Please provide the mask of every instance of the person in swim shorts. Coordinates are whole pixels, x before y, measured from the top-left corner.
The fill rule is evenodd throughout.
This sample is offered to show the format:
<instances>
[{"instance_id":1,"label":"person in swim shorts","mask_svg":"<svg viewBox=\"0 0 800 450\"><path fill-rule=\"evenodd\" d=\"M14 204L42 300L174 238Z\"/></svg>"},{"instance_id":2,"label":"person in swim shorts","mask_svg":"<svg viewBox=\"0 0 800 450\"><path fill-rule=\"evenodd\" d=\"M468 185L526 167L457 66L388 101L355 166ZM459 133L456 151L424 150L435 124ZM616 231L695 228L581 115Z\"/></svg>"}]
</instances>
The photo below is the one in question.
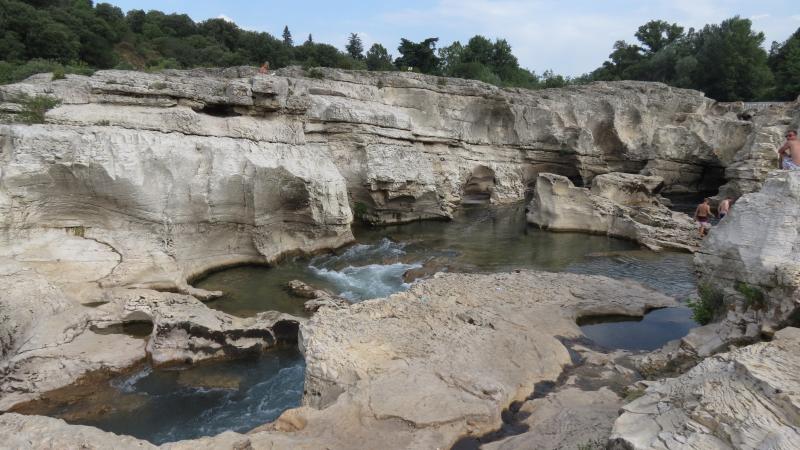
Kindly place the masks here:
<instances>
[{"instance_id":1,"label":"person in swim shorts","mask_svg":"<svg viewBox=\"0 0 800 450\"><path fill-rule=\"evenodd\" d=\"M780 168L786 170L800 170L800 142L797 138L797 132L794 130L789 130L786 134L786 142L778 149Z\"/></svg>"},{"instance_id":2,"label":"person in swim shorts","mask_svg":"<svg viewBox=\"0 0 800 450\"><path fill-rule=\"evenodd\" d=\"M694 217L697 221L699 225L699 233L700 237L704 237L707 233L707 229L710 228L710 223L709 218L713 216L709 202L709 198L705 198L701 204L697 208L695 212Z\"/></svg>"}]
</instances>

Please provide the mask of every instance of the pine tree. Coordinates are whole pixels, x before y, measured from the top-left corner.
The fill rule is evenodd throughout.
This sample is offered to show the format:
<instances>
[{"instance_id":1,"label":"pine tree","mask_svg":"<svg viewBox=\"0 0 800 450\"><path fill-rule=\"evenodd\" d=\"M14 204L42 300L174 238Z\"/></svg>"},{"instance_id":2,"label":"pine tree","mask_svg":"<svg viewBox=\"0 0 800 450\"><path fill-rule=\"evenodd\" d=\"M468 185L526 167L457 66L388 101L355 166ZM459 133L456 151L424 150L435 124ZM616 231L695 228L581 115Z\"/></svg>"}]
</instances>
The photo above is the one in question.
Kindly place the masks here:
<instances>
[{"instance_id":1,"label":"pine tree","mask_svg":"<svg viewBox=\"0 0 800 450\"><path fill-rule=\"evenodd\" d=\"M351 33L349 37L348 42L346 49L349 55L355 59L360 60L364 58L363 51L363 44L360 38L357 33Z\"/></svg>"},{"instance_id":2,"label":"pine tree","mask_svg":"<svg viewBox=\"0 0 800 450\"><path fill-rule=\"evenodd\" d=\"M292 36L289 30L288 25L284 27L284 28L282 36L283 38L283 43L288 46L293 46L293 41Z\"/></svg>"},{"instance_id":3,"label":"pine tree","mask_svg":"<svg viewBox=\"0 0 800 450\"><path fill-rule=\"evenodd\" d=\"M309 34L307 40L306 39L305 44L312 44L314 43L313 39L312 34Z\"/></svg>"}]
</instances>

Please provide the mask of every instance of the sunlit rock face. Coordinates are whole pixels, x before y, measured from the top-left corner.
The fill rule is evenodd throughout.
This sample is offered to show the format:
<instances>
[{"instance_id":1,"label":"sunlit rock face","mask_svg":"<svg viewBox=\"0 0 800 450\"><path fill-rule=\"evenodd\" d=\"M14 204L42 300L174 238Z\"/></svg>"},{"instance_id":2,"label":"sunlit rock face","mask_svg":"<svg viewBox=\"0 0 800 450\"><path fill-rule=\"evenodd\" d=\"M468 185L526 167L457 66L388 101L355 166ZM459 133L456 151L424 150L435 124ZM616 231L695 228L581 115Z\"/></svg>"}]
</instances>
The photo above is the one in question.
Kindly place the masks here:
<instances>
[{"instance_id":1,"label":"sunlit rock face","mask_svg":"<svg viewBox=\"0 0 800 450\"><path fill-rule=\"evenodd\" d=\"M634 240L653 250L660 250L666 248L693 251L697 249L700 243L697 226L687 214L672 211L661 203L664 199L657 194L663 185L661 177L614 173L600 175L594 178L590 188L576 187L566 176L544 173L539 175L527 215L528 222L553 231L580 231Z\"/></svg>"}]
</instances>

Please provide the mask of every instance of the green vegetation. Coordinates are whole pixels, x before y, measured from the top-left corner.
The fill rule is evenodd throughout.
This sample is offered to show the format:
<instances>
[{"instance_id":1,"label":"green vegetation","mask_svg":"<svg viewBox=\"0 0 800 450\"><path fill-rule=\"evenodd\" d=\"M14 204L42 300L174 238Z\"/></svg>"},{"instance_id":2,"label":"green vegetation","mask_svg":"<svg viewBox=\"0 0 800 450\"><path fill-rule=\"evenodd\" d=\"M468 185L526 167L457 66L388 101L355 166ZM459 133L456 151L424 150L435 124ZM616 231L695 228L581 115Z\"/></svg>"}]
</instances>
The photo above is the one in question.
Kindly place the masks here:
<instances>
[{"instance_id":1,"label":"green vegetation","mask_svg":"<svg viewBox=\"0 0 800 450\"><path fill-rule=\"evenodd\" d=\"M355 202L352 209L353 211L354 218L360 221L364 221L367 213L368 209L367 205L361 202Z\"/></svg>"},{"instance_id":2,"label":"green vegetation","mask_svg":"<svg viewBox=\"0 0 800 450\"><path fill-rule=\"evenodd\" d=\"M715 315L723 307L723 296L721 292L706 284L703 284L698 287L699 297L696 301L689 299L686 304L693 310L693 318L698 324L705 325L712 321Z\"/></svg>"},{"instance_id":3,"label":"green vegetation","mask_svg":"<svg viewBox=\"0 0 800 450\"><path fill-rule=\"evenodd\" d=\"M766 300L764 292L760 288L752 286L744 282L738 282L735 287L736 290L742 294L745 298L746 307L749 309L758 310L763 310L766 306Z\"/></svg>"},{"instance_id":4,"label":"green vegetation","mask_svg":"<svg viewBox=\"0 0 800 450\"><path fill-rule=\"evenodd\" d=\"M306 70L306 75L310 78L319 79L323 79L324 77L324 73L320 69L316 67L313 67Z\"/></svg>"},{"instance_id":5,"label":"green vegetation","mask_svg":"<svg viewBox=\"0 0 800 450\"><path fill-rule=\"evenodd\" d=\"M626 394L624 400L625 403L629 403L645 395L645 389L639 388L636 389L628 389L626 390Z\"/></svg>"},{"instance_id":6,"label":"green vegetation","mask_svg":"<svg viewBox=\"0 0 800 450\"><path fill-rule=\"evenodd\" d=\"M764 34L752 29L751 21L737 16L696 30L660 20L653 20L641 26L635 34L638 43L615 42L607 62L591 73L575 78L564 77L547 70L539 74L521 66L506 39L489 39L477 34L465 44L457 41L440 49L438 37L430 37L419 42L401 38L395 59L383 45L375 43L365 53L362 38L354 32L350 35L344 52L328 44L315 42L311 35L300 45L296 45L288 26L278 38L268 33L245 30L224 19L218 18L195 22L185 14L168 14L155 10L131 10L126 13L116 6L84 0L0 0L0 84L18 81L36 73L52 72L56 80L69 73L88 74L97 69L117 68L153 71L174 68L245 65L257 66L266 61L275 69L291 65L380 71L407 70L428 74L480 80L500 86L535 89L557 87L599 80L634 80L659 81L675 86L699 89L718 100L794 99L800 92L800 29L782 43L773 43L770 52L763 50Z\"/></svg>"},{"instance_id":7,"label":"green vegetation","mask_svg":"<svg viewBox=\"0 0 800 450\"><path fill-rule=\"evenodd\" d=\"M21 108L17 115L20 120L28 124L41 123L45 123L45 113L49 110L57 106L60 102L52 97L42 95L32 96L23 94L14 99L14 102L20 104Z\"/></svg>"},{"instance_id":8,"label":"green vegetation","mask_svg":"<svg viewBox=\"0 0 800 450\"><path fill-rule=\"evenodd\" d=\"M52 75L52 79L53 81L66 78L66 75L63 68L57 68L53 70Z\"/></svg>"}]
</instances>

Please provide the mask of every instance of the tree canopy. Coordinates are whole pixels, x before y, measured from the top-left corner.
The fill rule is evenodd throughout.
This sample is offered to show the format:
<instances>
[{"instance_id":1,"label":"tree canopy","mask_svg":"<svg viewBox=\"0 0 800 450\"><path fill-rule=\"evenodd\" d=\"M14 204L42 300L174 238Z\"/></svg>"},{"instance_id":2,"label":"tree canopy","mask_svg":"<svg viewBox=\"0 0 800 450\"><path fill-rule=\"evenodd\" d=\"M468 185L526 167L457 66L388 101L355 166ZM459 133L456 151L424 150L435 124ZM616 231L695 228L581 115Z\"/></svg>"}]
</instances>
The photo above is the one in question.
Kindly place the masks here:
<instances>
[{"instance_id":1,"label":"tree canopy","mask_svg":"<svg viewBox=\"0 0 800 450\"><path fill-rule=\"evenodd\" d=\"M195 22L188 15L136 9L126 12L108 3L95 4L90 0L0 0L0 83L15 81L35 73L51 71L80 73L109 68L149 70L211 66L253 65L269 62L272 69L298 64L308 68L318 66L380 71L409 69L428 74L480 80L501 86L538 89L599 80L631 80L660 81L674 86L698 89L718 100L796 99L800 91L800 28L784 42L773 42L769 53L763 49L764 35L752 29L751 20L736 17L695 30L661 20L652 20L635 29L636 42L616 41L607 61L591 73L575 78L564 77L548 70L538 74L521 66L508 41L475 35L464 44L458 41L439 48L439 37L430 37L420 42L401 38L396 60L381 43L373 43L366 52L361 36L351 32L344 52L329 44L314 42L311 33L302 45L295 45L288 26L284 27L280 36L242 29L229 20L218 18Z\"/></svg>"}]
</instances>

